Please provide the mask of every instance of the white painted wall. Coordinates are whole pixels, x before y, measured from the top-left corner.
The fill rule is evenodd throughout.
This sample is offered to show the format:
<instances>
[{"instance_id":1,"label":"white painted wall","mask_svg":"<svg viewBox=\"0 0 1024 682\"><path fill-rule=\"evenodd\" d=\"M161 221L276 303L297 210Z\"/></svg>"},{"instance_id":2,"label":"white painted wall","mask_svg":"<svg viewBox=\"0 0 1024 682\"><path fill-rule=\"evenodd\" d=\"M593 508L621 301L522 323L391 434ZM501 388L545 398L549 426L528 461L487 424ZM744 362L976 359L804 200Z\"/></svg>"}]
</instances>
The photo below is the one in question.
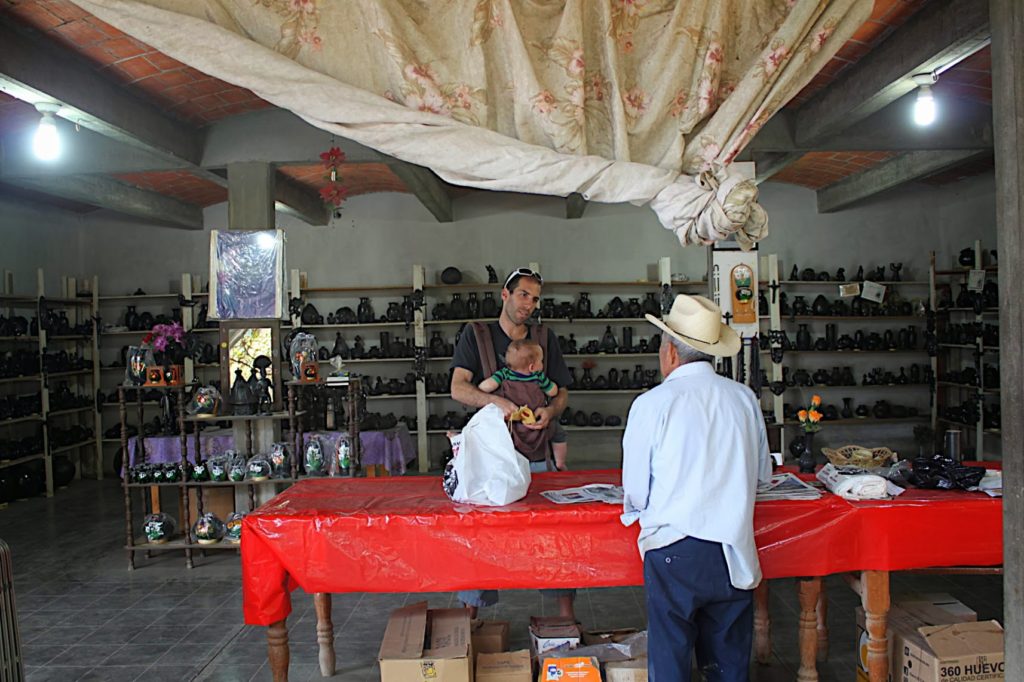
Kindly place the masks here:
<instances>
[{"instance_id":1,"label":"white painted wall","mask_svg":"<svg viewBox=\"0 0 1024 682\"><path fill-rule=\"evenodd\" d=\"M649 270L660 256L670 255L674 271L701 278L707 258L703 248L682 249L649 209L622 205L589 205L582 220L566 221L562 199L480 192L455 200L455 223L439 224L411 195L381 194L356 197L347 202L342 218L323 228L312 228L281 215L278 223L286 230L288 266L308 272L309 286L346 286L409 283L412 264L426 265L429 281L448 264L462 268L468 281L486 281L485 263L494 264L500 273L535 260L550 280L633 280L655 275ZM936 249L945 263L976 238L995 246L994 179L990 174L941 188L913 184L837 214L818 215L813 191L772 182L762 186L762 201L770 217L772 234L762 243L762 253L778 253L785 277L793 263L817 269L844 266L850 276L861 262L867 267L902 260L905 278L926 279L929 250ZM126 294L140 287L151 294L176 288L181 272L201 272L206 283L209 229L226 227L226 204L206 209L204 232L159 228L99 211L81 218L57 211L3 206L0 222L6 240L2 266L17 271L19 281L41 264L50 273L99 274L101 294ZM583 459L613 462L618 454L618 433L573 437L574 453L585 453ZM570 400L574 408L626 414L627 400L592 396ZM837 429L818 438L823 444L839 445L865 438L864 429L842 433ZM316 299L322 315L339 305L355 303L352 299ZM374 403L378 409L412 413L412 402ZM121 305L101 311L107 323L118 320L124 309ZM891 438L909 448L909 427L902 427ZM623 292L594 293L597 306ZM602 328L593 326L576 335L582 340L599 334ZM376 313L383 314L388 297L376 295ZM403 376L407 368L394 362L389 375ZM919 390L917 403L924 410L927 398Z\"/></svg>"}]
</instances>

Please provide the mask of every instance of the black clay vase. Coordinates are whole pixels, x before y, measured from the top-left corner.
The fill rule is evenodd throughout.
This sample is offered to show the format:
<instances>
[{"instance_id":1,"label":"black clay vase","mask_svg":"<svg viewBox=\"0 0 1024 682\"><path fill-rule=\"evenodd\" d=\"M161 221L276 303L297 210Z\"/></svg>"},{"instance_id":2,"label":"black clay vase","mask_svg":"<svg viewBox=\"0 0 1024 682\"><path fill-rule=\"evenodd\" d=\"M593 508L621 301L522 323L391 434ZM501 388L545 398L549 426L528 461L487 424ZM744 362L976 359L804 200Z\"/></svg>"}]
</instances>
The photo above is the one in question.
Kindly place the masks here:
<instances>
[{"instance_id":1,"label":"black clay vase","mask_svg":"<svg viewBox=\"0 0 1024 682\"><path fill-rule=\"evenodd\" d=\"M608 353L612 353L616 352L618 345L610 326L606 326L606 329L602 337L600 348L601 352Z\"/></svg>"},{"instance_id":2,"label":"black clay vase","mask_svg":"<svg viewBox=\"0 0 1024 682\"><path fill-rule=\"evenodd\" d=\"M350 351L346 342L342 337L340 332L336 332L336 336L335 343L331 352L332 357L334 356L338 356L344 359L349 359Z\"/></svg>"},{"instance_id":3,"label":"black clay vase","mask_svg":"<svg viewBox=\"0 0 1024 682\"><path fill-rule=\"evenodd\" d=\"M480 313L482 317L488 318L497 317L499 308L495 299L492 292L485 292L484 297L481 303L481 308Z\"/></svg>"},{"instance_id":4,"label":"black clay vase","mask_svg":"<svg viewBox=\"0 0 1024 682\"><path fill-rule=\"evenodd\" d=\"M253 412L253 398L251 389L246 379L243 377L241 369L236 369L235 374L235 379L230 393L233 410L235 415L251 415Z\"/></svg>"},{"instance_id":5,"label":"black clay vase","mask_svg":"<svg viewBox=\"0 0 1024 682\"><path fill-rule=\"evenodd\" d=\"M812 346L811 336L807 324L800 324L796 337L797 337L796 342L797 350L805 351L810 350Z\"/></svg>"},{"instance_id":6,"label":"black clay vase","mask_svg":"<svg viewBox=\"0 0 1024 682\"><path fill-rule=\"evenodd\" d=\"M589 298L589 293L585 292L581 292L576 303L576 316L579 318L589 318L593 316L592 313L591 302Z\"/></svg>"},{"instance_id":7,"label":"black clay vase","mask_svg":"<svg viewBox=\"0 0 1024 682\"><path fill-rule=\"evenodd\" d=\"M469 292L466 305L467 316L471 319L476 319L480 317L481 309L480 301L476 292Z\"/></svg>"},{"instance_id":8,"label":"black clay vase","mask_svg":"<svg viewBox=\"0 0 1024 682\"><path fill-rule=\"evenodd\" d=\"M467 310L465 302L461 298L461 294L457 293L454 293L448 306L449 318L455 320L467 319Z\"/></svg>"},{"instance_id":9,"label":"black clay vase","mask_svg":"<svg viewBox=\"0 0 1024 682\"><path fill-rule=\"evenodd\" d=\"M841 410L840 415L843 419L850 419L854 417L854 412L852 406L852 398L842 398L843 402L843 406Z\"/></svg>"},{"instance_id":10,"label":"black clay vase","mask_svg":"<svg viewBox=\"0 0 1024 682\"><path fill-rule=\"evenodd\" d=\"M640 318L642 315L642 306L638 298L630 298L627 307L627 316L631 318Z\"/></svg>"},{"instance_id":11,"label":"black clay vase","mask_svg":"<svg viewBox=\"0 0 1024 682\"><path fill-rule=\"evenodd\" d=\"M375 321L375 313L368 297L361 297L360 302L357 308L357 319L359 323L371 323ZM305 323L305 316L303 319Z\"/></svg>"},{"instance_id":12,"label":"black clay vase","mask_svg":"<svg viewBox=\"0 0 1024 682\"><path fill-rule=\"evenodd\" d=\"M642 304L642 312L645 314L650 314L656 316L660 316L660 306L653 292L648 292Z\"/></svg>"},{"instance_id":13,"label":"black clay vase","mask_svg":"<svg viewBox=\"0 0 1024 682\"><path fill-rule=\"evenodd\" d=\"M125 314L124 326L133 331L137 331L140 329L139 324L139 316L134 306L127 306L127 310Z\"/></svg>"},{"instance_id":14,"label":"black clay vase","mask_svg":"<svg viewBox=\"0 0 1024 682\"><path fill-rule=\"evenodd\" d=\"M804 446L799 459L799 469L800 473L814 473L815 467L814 436L816 434L812 433L805 433L804 438Z\"/></svg>"}]
</instances>

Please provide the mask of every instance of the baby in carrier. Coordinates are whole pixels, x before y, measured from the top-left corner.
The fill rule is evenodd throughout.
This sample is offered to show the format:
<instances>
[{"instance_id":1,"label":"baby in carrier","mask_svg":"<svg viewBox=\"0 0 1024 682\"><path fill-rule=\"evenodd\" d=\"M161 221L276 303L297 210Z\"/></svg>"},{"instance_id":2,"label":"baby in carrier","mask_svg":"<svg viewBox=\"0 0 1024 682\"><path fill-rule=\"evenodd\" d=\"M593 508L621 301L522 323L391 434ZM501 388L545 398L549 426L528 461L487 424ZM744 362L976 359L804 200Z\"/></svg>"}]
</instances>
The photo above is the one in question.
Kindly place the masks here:
<instances>
[{"instance_id":1,"label":"baby in carrier","mask_svg":"<svg viewBox=\"0 0 1024 682\"><path fill-rule=\"evenodd\" d=\"M559 388L544 372L544 354L540 344L529 338L511 340L505 355L505 366L481 382L477 388L486 393L498 393L520 407L519 411L513 415L511 421L526 424L534 423L533 411L546 404L546 398L557 395ZM544 459L550 438L549 429L537 431L522 428L519 424L513 424L513 438L517 450L531 459Z\"/></svg>"}]
</instances>

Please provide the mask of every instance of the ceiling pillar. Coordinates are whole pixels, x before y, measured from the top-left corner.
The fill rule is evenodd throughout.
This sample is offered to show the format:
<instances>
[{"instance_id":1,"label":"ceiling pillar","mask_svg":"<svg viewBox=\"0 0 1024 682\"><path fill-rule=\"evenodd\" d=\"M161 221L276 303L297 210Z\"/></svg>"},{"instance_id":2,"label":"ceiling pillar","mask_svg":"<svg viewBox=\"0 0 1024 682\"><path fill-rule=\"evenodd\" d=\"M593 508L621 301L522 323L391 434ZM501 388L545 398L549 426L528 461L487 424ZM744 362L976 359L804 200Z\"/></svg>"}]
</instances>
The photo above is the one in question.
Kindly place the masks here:
<instances>
[{"instance_id":1,"label":"ceiling pillar","mask_svg":"<svg viewBox=\"0 0 1024 682\"><path fill-rule=\"evenodd\" d=\"M234 230L263 230L275 228L275 171L271 164L264 162L238 162L227 164L228 182L228 228Z\"/></svg>"}]
</instances>

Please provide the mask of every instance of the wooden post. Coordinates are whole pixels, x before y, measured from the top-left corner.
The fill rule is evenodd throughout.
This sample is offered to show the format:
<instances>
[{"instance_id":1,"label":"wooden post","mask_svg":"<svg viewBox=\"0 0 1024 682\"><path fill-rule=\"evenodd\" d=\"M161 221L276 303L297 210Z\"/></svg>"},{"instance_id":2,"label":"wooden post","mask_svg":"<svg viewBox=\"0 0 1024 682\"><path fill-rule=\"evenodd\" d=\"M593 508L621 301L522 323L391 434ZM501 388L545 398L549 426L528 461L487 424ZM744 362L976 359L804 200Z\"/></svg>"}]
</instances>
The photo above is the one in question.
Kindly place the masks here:
<instances>
[{"instance_id":1,"label":"wooden post","mask_svg":"<svg viewBox=\"0 0 1024 682\"><path fill-rule=\"evenodd\" d=\"M821 590L821 577L816 577L798 578L798 593L800 606L799 629L800 665L797 676L798 682L817 682L818 678L816 663L818 646L817 641L817 607Z\"/></svg>"},{"instance_id":2,"label":"wooden post","mask_svg":"<svg viewBox=\"0 0 1024 682\"><path fill-rule=\"evenodd\" d=\"M336 659L334 647L334 629L332 619L332 595L328 593L314 593L314 604L317 617L317 639L319 647L319 661L321 673L323 677L333 676L335 672Z\"/></svg>"},{"instance_id":3,"label":"wooden post","mask_svg":"<svg viewBox=\"0 0 1024 682\"><path fill-rule=\"evenodd\" d=\"M771 648L771 622L769 610L769 585L767 580L763 580L754 592L754 624L755 658L759 664L766 665L770 662Z\"/></svg>"},{"instance_id":4,"label":"wooden post","mask_svg":"<svg viewBox=\"0 0 1024 682\"><path fill-rule=\"evenodd\" d=\"M996 178L996 213L999 265L1001 402L1004 410L1002 425L1003 444L1019 444L1024 438L1024 420L1021 409L1024 399L1024 319L1018 291L1024 264L1024 240L1021 235L1024 218L1024 89L1020 75L1020 55L1024 47L1024 5L1018 0L990 0L993 108ZM1007 447L1003 453L1004 574L1005 674L1007 680L1024 680L1024 522L1024 453L1018 447Z\"/></svg>"}]
</instances>

